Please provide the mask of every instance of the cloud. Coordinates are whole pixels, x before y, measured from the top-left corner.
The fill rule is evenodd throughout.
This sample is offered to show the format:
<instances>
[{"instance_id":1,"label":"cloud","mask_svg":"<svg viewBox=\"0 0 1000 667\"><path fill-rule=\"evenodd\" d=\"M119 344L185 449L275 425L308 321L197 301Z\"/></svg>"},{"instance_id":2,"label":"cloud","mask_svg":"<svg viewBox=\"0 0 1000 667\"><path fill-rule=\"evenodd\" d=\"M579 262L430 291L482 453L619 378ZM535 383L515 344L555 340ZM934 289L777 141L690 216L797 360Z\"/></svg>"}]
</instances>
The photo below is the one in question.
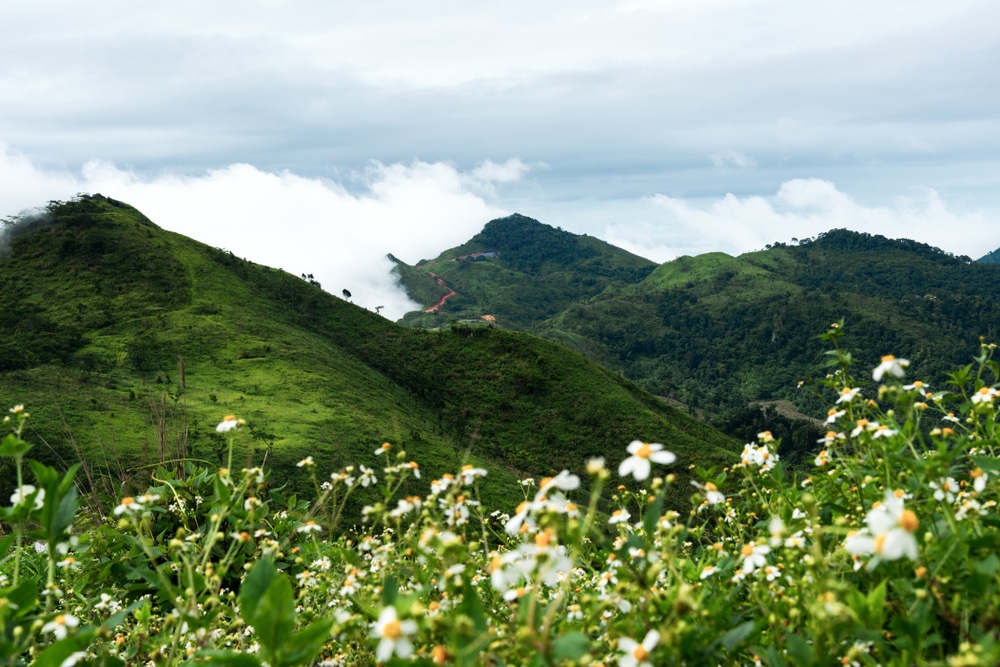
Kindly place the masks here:
<instances>
[{"instance_id":1,"label":"cloud","mask_svg":"<svg viewBox=\"0 0 1000 667\"><path fill-rule=\"evenodd\" d=\"M724 168L729 166L742 168L753 167L757 165L756 161L741 152L730 149L716 152L710 155L710 159L716 168Z\"/></svg>"},{"instance_id":2,"label":"cloud","mask_svg":"<svg viewBox=\"0 0 1000 667\"><path fill-rule=\"evenodd\" d=\"M197 175L162 174L148 177L106 162L89 161L78 174L40 170L20 155L5 151L0 152L0 174L6 185L0 197L0 210L9 214L56 199L65 199L79 192L98 192L134 205L161 226L258 263L281 268L293 274L312 273L325 289L335 294L349 288L354 302L371 309L383 305L382 315L394 320L416 307L393 282L388 252L411 264L466 241L491 219L508 213L478 193L521 178L528 170L515 159L499 164L487 162L466 173L447 163L371 164L364 170L346 175L345 183L323 178L305 177L288 172L267 172L247 164L234 164Z\"/></svg>"},{"instance_id":3,"label":"cloud","mask_svg":"<svg viewBox=\"0 0 1000 667\"><path fill-rule=\"evenodd\" d=\"M787 242L794 238L805 239L835 228L843 228L895 238L915 239L957 254L978 258L993 249L997 243L996 235L984 236L983 232L990 229L987 214L977 210L958 210L943 200L935 190L928 188L915 189L908 195L895 198L890 205L873 206L860 203L829 181L818 179L795 179L784 182L773 196L738 197L732 194L702 204L659 194L647 199L644 219L636 224L607 226L605 236L606 241L657 261L712 251L721 251L734 255L761 248L775 241Z\"/></svg>"}]
</instances>

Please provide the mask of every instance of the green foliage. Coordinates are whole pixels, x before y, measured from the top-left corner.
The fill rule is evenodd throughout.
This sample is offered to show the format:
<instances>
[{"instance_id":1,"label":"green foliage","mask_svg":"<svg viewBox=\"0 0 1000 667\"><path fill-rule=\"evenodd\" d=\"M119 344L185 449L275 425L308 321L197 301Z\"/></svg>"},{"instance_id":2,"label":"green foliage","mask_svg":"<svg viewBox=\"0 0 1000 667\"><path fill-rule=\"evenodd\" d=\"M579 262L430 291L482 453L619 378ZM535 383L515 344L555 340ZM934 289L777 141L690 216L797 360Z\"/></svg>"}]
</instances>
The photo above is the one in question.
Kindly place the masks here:
<instances>
[{"instance_id":1,"label":"green foliage","mask_svg":"<svg viewBox=\"0 0 1000 667\"><path fill-rule=\"evenodd\" d=\"M823 333L832 372L817 385L834 409L822 453L799 474L785 469L769 430L745 446L739 462L723 468L695 466L691 510L679 513L666 502L689 458L669 455L662 445L633 442L621 467L594 458L585 464L590 484L568 471L518 485L525 500L514 514L494 510L479 494L487 470L465 466L433 480L418 477L409 453L386 444L332 473L306 458L296 468L316 484L311 501L274 489L271 470L250 467L237 474L188 462L181 473L158 468L146 493L118 499L109 519L70 510L74 478L27 459L27 413L20 405L8 412L0 455L17 464L19 491L2 515L15 534L0 543L0 665L28 665L261 665L476 664L569 665L600 659L623 665L994 665L1000 661L1000 428L1000 371L993 344L982 344L973 363L954 371L946 388L930 391L907 359L886 358L860 372L839 324ZM350 491L376 488L363 525L341 532L334 509ZM250 432L247 424L233 417L222 424L228 454ZM602 490L624 480L611 497L615 512L601 511ZM20 539L33 530L43 548L32 548ZM861 379L871 377L878 386L863 389ZM35 477L24 485L25 462Z\"/></svg>"},{"instance_id":2,"label":"green foliage","mask_svg":"<svg viewBox=\"0 0 1000 667\"><path fill-rule=\"evenodd\" d=\"M385 441L419 454L428 475L439 475L461 460L493 470L483 497L508 508L518 503L510 482L518 474L546 474L611 450L638 433L651 440L675 440L679 450L704 452L706 465L732 459L734 443L591 363L555 345L521 334L458 327L429 333L400 327L280 270L261 266L158 228L134 208L95 194L64 202L52 202L41 218L16 222L9 253L0 258L0 282L7 286L0 300L0 396L33 404L33 423L49 445L37 454L46 465L65 468L67 461L81 460L86 502L96 507L101 495L136 494L148 484L156 463L180 469L179 459L195 459L226 466L227 442L211 429L226 413L237 413L247 421L248 437L238 442L234 460L249 467L267 460L279 479L298 479L294 464L308 454L321 465L340 469ZM355 520L368 492L359 492L343 510ZM13 479L0 468L0 492L11 492Z\"/></svg>"}]
</instances>

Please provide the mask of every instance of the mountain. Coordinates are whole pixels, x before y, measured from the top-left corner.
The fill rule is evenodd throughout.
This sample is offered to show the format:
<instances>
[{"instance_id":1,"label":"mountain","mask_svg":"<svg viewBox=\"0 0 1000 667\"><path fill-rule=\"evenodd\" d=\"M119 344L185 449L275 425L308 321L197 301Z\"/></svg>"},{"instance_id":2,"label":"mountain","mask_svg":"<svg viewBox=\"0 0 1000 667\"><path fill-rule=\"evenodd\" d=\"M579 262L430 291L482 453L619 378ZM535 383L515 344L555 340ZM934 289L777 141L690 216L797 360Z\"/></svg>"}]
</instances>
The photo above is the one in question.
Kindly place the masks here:
<instances>
[{"instance_id":1,"label":"mountain","mask_svg":"<svg viewBox=\"0 0 1000 667\"><path fill-rule=\"evenodd\" d=\"M239 441L239 461L267 462L279 479L301 485L307 477L294 463L311 455L321 476L347 465L385 466L373 451L386 440L421 464L426 482L467 462L489 468L483 499L511 508L521 499L516 480L525 475L547 475L566 467L580 472L589 456L606 456L610 465L625 457L624 446L635 437L667 443L681 460L702 465L725 465L736 456L733 441L565 347L513 331L457 326L433 332L403 327L319 289L307 281L160 228L135 208L101 195L85 195L68 202L51 202L41 213L5 220L5 251L0 260L0 398L5 406L23 402L30 411L37 458L65 465L82 455L93 488L111 493L140 487L150 463L187 457L221 463L227 443L213 428L226 413L248 421ZM690 489L679 485L674 502L685 503ZM4 486L12 484L9 471L0 471Z\"/></svg>"},{"instance_id":2,"label":"mountain","mask_svg":"<svg viewBox=\"0 0 1000 667\"><path fill-rule=\"evenodd\" d=\"M524 308L525 317L498 318L499 323L527 330L581 352L629 378L655 394L673 399L738 438L752 438L762 424L760 407L775 406L772 417L798 412L817 415L826 403L810 386L798 390L798 382L822 372L827 344L815 338L834 322L844 320L848 334L845 342L863 369L876 366L880 355L891 353L910 358L913 371L943 389L946 370L968 362L978 352L980 335L994 341L1000 331L1000 265L971 262L920 243L842 230L834 230L794 245L780 244L733 258L720 252L681 258L660 265L641 278L629 273L592 284L592 294L569 291L549 308ZM551 281L511 269L522 264L517 243L509 243L506 255L467 263L476 282L464 281L458 261L439 273L456 293L439 312L438 318L463 317L467 311L452 309L452 302L461 304L467 288L478 312L518 313L517 298L531 307L553 290ZM559 231L560 245L531 244L530 266L557 264L563 248L589 240ZM812 447L819 425L792 419L782 432L801 451ZM555 238L553 229L536 222L533 229L522 218L520 230ZM479 241L442 253L441 258L454 257L471 247L486 248ZM508 276L518 277L516 297L509 294ZM402 322L421 323L426 315L410 314ZM636 271L649 271L637 258ZM569 275L586 276L581 266ZM602 252L618 257L609 247Z\"/></svg>"},{"instance_id":3,"label":"mountain","mask_svg":"<svg viewBox=\"0 0 1000 667\"><path fill-rule=\"evenodd\" d=\"M986 263L1000 264L1000 248L997 249L978 259L977 262Z\"/></svg>"},{"instance_id":4,"label":"mountain","mask_svg":"<svg viewBox=\"0 0 1000 667\"><path fill-rule=\"evenodd\" d=\"M424 311L407 314L403 322L412 327L435 328L454 320L478 321L485 317L502 327L530 331L535 324L560 312L574 303L598 295L612 282L637 283L654 271L656 264L590 236L578 236L517 214L488 222L482 231L463 245L446 251L433 260L422 260L413 268L396 260L395 272L413 300L428 306Z\"/></svg>"}]
</instances>

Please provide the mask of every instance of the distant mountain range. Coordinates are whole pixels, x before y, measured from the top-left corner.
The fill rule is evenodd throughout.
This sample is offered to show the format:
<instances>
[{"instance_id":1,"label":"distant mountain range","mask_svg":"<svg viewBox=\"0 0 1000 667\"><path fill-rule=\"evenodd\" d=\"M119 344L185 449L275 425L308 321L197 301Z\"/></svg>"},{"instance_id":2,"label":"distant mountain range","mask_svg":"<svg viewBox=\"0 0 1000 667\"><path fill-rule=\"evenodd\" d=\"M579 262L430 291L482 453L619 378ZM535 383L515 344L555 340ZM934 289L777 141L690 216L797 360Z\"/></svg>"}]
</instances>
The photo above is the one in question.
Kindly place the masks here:
<instances>
[{"instance_id":1,"label":"distant mountain range","mask_svg":"<svg viewBox=\"0 0 1000 667\"><path fill-rule=\"evenodd\" d=\"M978 355L980 335L995 341L1000 333L1000 265L955 257L923 243L834 229L815 238L732 257L719 252L681 258L658 265L591 237L574 235L520 215L491 221L469 242L413 267L397 264L399 280L416 301L430 305L447 289L455 293L438 310L409 313L400 322L415 327L440 327L490 316L489 325L527 331L577 350L658 395L671 399L737 436L751 438L763 404L817 415L825 403L808 388L798 389L798 382L823 372L825 345L815 337L843 318L849 346L863 370L875 366L880 355L891 353L912 359L912 372L943 389L946 372ZM808 448L813 432L798 427L799 446Z\"/></svg>"},{"instance_id":2,"label":"distant mountain range","mask_svg":"<svg viewBox=\"0 0 1000 667\"><path fill-rule=\"evenodd\" d=\"M249 422L239 439L239 464L266 462L279 481L304 486L309 480L295 462L312 455L321 478L345 465L366 465L380 472L386 463L372 452L386 441L420 463L426 481L468 463L489 468L483 499L511 509L522 498L516 481L522 476L549 475L564 468L581 472L588 457L605 456L610 466L625 457L625 446L634 438L668 443L683 463L673 503L687 503L689 464L723 466L735 460L739 444L565 346L507 329L457 326L433 332L400 326L300 279L162 229L133 207L98 194L51 204L39 214L5 220L5 251L0 257L0 393L4 409L23 402L31 413L33 455L64 466L83 456L91 489L112 494L142 487L154 463L189 457L220 463L227 443L214 429L224 415L235 414ZM597 249L579 261L595 278L558 302L572 305L617 277L635 280L653 269L649 263L590 239L579 244ZM435 301L441 288L428 276L433 266L410 270L416 288ZM541 272L516 246L502 246L502 261ZM552 308L541 303L523 312L524 322L550 316ZM455 263L456 268L498 261L486 254ZM0 469L0 494L10 492L13 475ZM619 258L605 267L597 255Z\"/></svg>"}]
</instances>

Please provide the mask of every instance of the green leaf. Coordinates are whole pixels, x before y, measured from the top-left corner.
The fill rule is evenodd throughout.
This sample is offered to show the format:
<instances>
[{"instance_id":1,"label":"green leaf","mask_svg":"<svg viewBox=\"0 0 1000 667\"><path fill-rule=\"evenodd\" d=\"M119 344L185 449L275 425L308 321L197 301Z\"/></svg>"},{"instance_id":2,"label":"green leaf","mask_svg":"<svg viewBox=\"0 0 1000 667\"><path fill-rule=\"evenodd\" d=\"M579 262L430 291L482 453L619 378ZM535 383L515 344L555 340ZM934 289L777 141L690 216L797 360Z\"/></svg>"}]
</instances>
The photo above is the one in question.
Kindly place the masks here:
<instances>
[{"instance_id":1,"label":"green leaf","mask_svg":"<svg viewBox=\"0 0 1000 667\"><path fill-rule=\"evenodd\" d=\"M398 594L398 583L394 577L391 574L386 576L383 586L382 595L381 594L383 606L389 606L394 605Z\"/></svg>"},{"instance_id":2,"label":"green leaf","mask_svg":"<svg viewBox=\"0 0 1000 667\"><path fill-rule=\"evenodd\" d=\"M33 667L60 667L69 656L78 651L84 651L90 643L94 633L94 629L87 629L52 644L36 656Z\"/></svg>"},{"instance_id":3,"label":"green leaf","mask_svg":"<svg viewBox=\"0 0 1000 667\"><path fill-rule=\"evenodd\" d=\"M973 568L978 572L992 577L1000 567L1000 561L996 554L991 554L986 559L973 562Z\"/></svg>"},{"instance_id":4,"label":"green leaf","mask_svg":"<svg viewBox=\"0 0 1000 667\"><path fill-rule=\"evenodd\" d=\"M801 666L812 665L814 660L812 648L806 640L792 633L788 633L785 637L787 649L790 656L794 658L795 664Z\"/></svg>"},{"instance_id":5,"label":"green leaf","mask_svg":"<svg viewBox=\"0 0 1000 667\"><path fill-rule=\"evenodd\" d=\"M580 632L574 632L559 637L552 643L552 658L558 661L577 661L589 652L591 642L588 636Z\"/></svg>"},{"instance_id":6,"label":"green leaf","mask_svg":"<svg viewBox=\"0 0 1000 667\"><path fill-rule=\"evenodd\" d=\"M38 598L38 583L36 579L23 579L16 587L5 589L3 593L11 605L15 605L16 610L15 617L23 616L34 611L35 604Z\"/></svg>"},{"instance_id":7,"label":"green leaf","mask_svg":"<svg viewBox=\"0 0 1000 667\"><path fill-rule=\"evenodd\" d=\"M0 442L0 456L11 457L19 457L24 455L31 449L32 445L21 440L12 434L7 434Z\"/></svg>"},{"instance_id":8,"label":"green leaf","mask_svg":"<svg viewBox=\"0 0 1000 667\"><path fill-rule=\"evenodd\" d=\"M233 667L260 667L261 663L252 655L227 651L204 651L197 654L200 659L200 664L211 665L221 665Z\"/></svg>"},{"instance_id":9,"label":"green leaf","mask_svg":"<svg viewBox=\"0 0 1000 667\"><path fill-rule=\"evenodd\" d=\"M277 667L290 666L309 663L323 647L330 637L330 631L335 619L322 619L312 624L294 635L287 643L287 647L277 662Z\"/></svg>"},{"instance_id":10,"label":"green leaf","mask_svg":"<svg viewBox=\"0 0 1000 667\"><path fill-rule=\"evenodd\" d=\"M253 621L257 605L264 595L278 574L273 562L270 558L265 557L258 560L244 578L239 591L239 603L241 615L248 624L254 625Z\"/></svg>"},{"instance_id":11,"label":"green leaf","mask_svg":"<svg viewBox=\"0 0 1000 667\"><path fill-rule=\"evenodd\" d=\"M724 647L727 651L731 651L748 637L755 632L755 625L753 621L747 621L732 629L723 635L721 642Z\"/></svg>"},{"instance_id":12,"label":"green leaf","mask_svg":"<svg viewBox=\"0 0 1000 667\"><path fill-rule=\"evenodd\" d=\"M287 576L280 576L275 578L257 604L252 619L245 619L252 624L260 644L272 655L277 655L295 627L296 611L294 594L291 582Z\"/></svg>"},{"instance_id":13,"label":"green leaf","mask_svg":"<svg viewBox=\"0 0 1000 667\"><path fill-rule=\"evenodd\" d=\"M70 486L68 490L62 498L56 511L51 529L51 539L56 542L71 525L78 509L78 494L76 486Z\"/></svg>"}]
</instances>

